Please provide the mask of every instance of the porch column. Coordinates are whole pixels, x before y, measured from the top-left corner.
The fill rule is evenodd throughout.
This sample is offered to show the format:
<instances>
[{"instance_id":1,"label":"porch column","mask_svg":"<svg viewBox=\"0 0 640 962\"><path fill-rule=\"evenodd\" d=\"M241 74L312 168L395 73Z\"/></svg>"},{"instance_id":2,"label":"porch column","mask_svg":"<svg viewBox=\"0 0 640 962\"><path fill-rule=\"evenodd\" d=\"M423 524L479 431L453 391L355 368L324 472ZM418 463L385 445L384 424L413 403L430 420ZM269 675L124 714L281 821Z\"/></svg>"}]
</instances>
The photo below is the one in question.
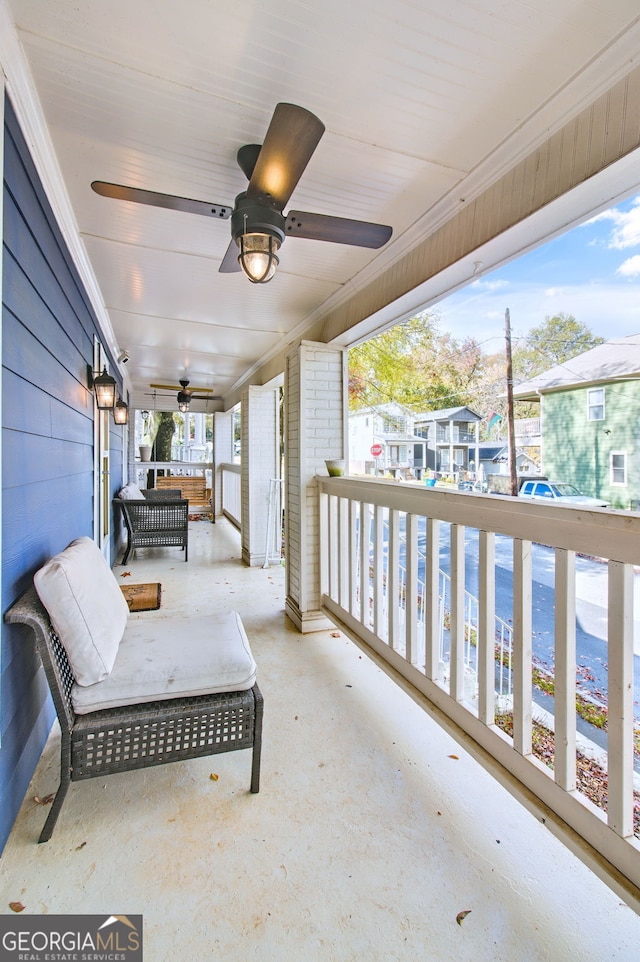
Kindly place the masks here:
<instances>
[{"instance_id":1,"label":"porch column","mask_svg":"<svg viewBox=\"0 0 640 962\"><path fill-rule=\"evenodd\" d=\"M279 393L277 389L252 386L243 393L241 401L241 463L242 557L244 562L251 566L263 565L266 557L269 516L269 502L272 487L269 482L279 476L278 462L279 434ZM273 530L270 534L270 548L273 552ZM271 522L275 527L275 519L271 511Z\"/></svg>"},{"instance_id":2,"label":"porch column","mask_svg":"<svg viewBox=\"0 0 640 962\"><path fill-rule=\"evenodd\" d=\"M320 564L319 497L314 477L318 474L326 475L325 459L347 457L347 356L345 351L321 343L303 342L288 354L285 367L286 441L286 599L285 612L302 633L329 628L333 624L320 612Z\"/></svg>"},{"instance_id":3,"label":"porch column","mask_svg":"<svg viewBox=\"0 0 640 962\"><path fill-rule=\"evenodd\" d=\"M222 517L222 463L233 463L233 411L228 412L214 412L213 450L213 487L212 496L213 518Z\"/></svg>"}]
</instances>

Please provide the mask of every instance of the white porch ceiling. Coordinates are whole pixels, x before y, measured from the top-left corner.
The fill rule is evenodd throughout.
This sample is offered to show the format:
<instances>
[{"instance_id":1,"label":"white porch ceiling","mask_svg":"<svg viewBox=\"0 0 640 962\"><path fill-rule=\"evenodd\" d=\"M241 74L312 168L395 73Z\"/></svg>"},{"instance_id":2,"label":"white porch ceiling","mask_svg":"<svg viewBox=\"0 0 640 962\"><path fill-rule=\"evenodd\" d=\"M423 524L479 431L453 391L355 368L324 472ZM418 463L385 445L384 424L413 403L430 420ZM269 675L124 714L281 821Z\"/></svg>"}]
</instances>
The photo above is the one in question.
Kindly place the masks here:
<instances>
[{"instance_id":1,"label":"white porch ceiling","mask_svg":"<svg viewBox=\"0 0 640 962\"><path fill-rule=\"evenodd\" d=\"M463 196L471 183L486 182L605 89L619 64L631 64L630 37L638 37L638 0L394 0L278 0L233 4L219 0L0 0L16 29L18 55L24 55L51 143L114 345L131 354L125 372L134 406L149 407L149 383L176 383L181 376L230 399L248 373L303 332L310 320L356 291L370 277L404 256L429 232L431 214L449 195ZM234 158L241 144L261 142L278 101L298 103L318 115L327 128L287 207L391 224L393 239L379 252L291 238L282 246L280 267L273 282L252 286L242 275L217 273L230 238L229 222L106 199L91 192L90 183L97 179L229 205L247 183ZM20 84L5 64L10 92Z\"/></svg>"}]
</instances>

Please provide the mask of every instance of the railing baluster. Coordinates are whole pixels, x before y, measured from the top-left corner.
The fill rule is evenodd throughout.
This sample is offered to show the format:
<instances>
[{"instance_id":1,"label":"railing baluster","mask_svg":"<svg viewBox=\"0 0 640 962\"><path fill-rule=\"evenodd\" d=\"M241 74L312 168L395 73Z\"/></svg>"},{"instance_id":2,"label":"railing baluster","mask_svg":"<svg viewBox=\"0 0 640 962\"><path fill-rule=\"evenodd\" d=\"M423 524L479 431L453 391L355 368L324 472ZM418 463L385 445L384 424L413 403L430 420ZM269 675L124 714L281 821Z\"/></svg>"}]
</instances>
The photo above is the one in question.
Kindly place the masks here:
<instances>
[{"instance_id":1,"label":"railing baluster","mask_svg":"<svg viewBox=\"0 0 640 962\"><path fill-rule=\"evenodd\" d=\"M406 660L413 665L424 665L424 654L419 651L418 622L418 549L417 545L418 527L418 517L414 514L406 514L406 567L405 626Z\"/></svg>"},{"instance_id":2,"label":"railing baluster","mask_svg":"<svg viewBox=\"0 0 640 962\"><path fill-rule=\"evenodd\" d=\"M575 552L556 548L555 553L555 671L554 687L555 723L555 748L554 765L556 782L567 791L573 791L576 787L576 599L575 576Z\"/></svg>"},{"instance_id":3,"label":"railing baluster","mask_svg":"<svg viewBox=\"0 0 640 962\"><path fill-rule=\"evenodd\" d=\"M608 613L608 661L609 677L608 710L608 827L624 838L633 834L633 569L631 565L609 560L608 582L609 586Z\"/></svg>"},{"instance_id":4,"label":"railing baluster","mask_svg":"<svg viewBox=\"0 0 640 962\"><path fill-rule=\"evenodd\" d=\"M366 579L363 584L362 572L358 571L359 548L358 539L358 502L344 499L348 509L349 545L349 560L347 576L348 582L348 611L356 617L358 613L358 584L360 588L360 595L364 591L368 592L368 571Z\"/></svg>"},{"instance_id":5,"label":"railing baluster","mask_svg":"<svg viewBox=\"0 0 640 962\"><path fill-rule=\"evenodd\" d=\"M388 643L396 651L399 646L399 608L400 604L399 589L399 551L400 547L399 526L399 514L395 509L391 509L389 515L388 550L388 579L387 594L389 627L388 636Z\"/></svg>"},{"instance_id":6,"label":"railing baluster","mask_svg":"<svg viewBox=\"0 0 640 962\"><path fill-rule=\"evenodd\" d=\"M338 543L340 547L338 553L338 600L342 608L348 610L349 600L349 584L348 573L351 559L350 550L348 501L343 498L338 498Z\"/></svg>"},{"instance_id":7,"label":"railing baluster","mask_svg":"<svg viewBox=\"0 0 640 962\"><path fill-rule=\"evenodd\" d=\"M370 523L369 505L360 501L359 506L360 516L360 593L359 618L363 624L368 625L370 620L369 615L369 584L370 580L369 573L370 535L369 529ZM374 582L374 592L376 587Z\"/></svg>"},{"instance_id":8,"label":"railing baluster","mask_svg":"<svg viewBox=\"0 0 640 962\"><path fill-rule=\"evenodd\" d=\"M328 592L330 597L335 601L339 601L338 588L338 557L343 547L340 543L340 534L338 524L338 499L334 496L329 496L328 522L329 538L328 543L329 559L328 574L329 572L328 585Z\"/></svg>"},{"instance_id":9,"label":"railing baluster","mask_svg":"<svg viewBox=\"0 0 640 962\"><path fill-rule=\"evenodd\" d=\"M464 526L451 523L450 534L451 597L450 616L451 620L450 637L451 650L450 655L450 695L457 701L464 701L464 680L465 676L464 663L465 596L465 577Z\"/></svg>"},{"instance_id":10,"label":"railing baluster","mask_svg":"<svg viewBox=\"0 0 640 962\"><path fill-rule=\"evenodd\" d=\"M319 498L320 551L320 585L321 595L329 595L330 591L329 566L330 550L330 529L329 506L330 497L322 491Z\"/></svg>"},{"instance_id":11,"label":"railing baluster","mask_svg":"<svg viewBox=\"0 0 640 962\"><path fill-rule=\"evenodd\" d=\"M439 591L440 545L440 524L438 520L429 517L426 522L427 529L426 534L425 609L425 641L426 649L425 656L427 677L437 681L440 677L440 614Z\"/></svg>"},{"instance_id":12,"label":"railing baluster","mask_svg":"<svg viewBox=\"0 0 640 962\"><path fill-rule=\"evenodd\" d=\"M478 709L479 717L487 726L495 723L495 677L496 667L495 658L496 636L495 605L495 533L480 530L479 535L479 606L477 638L478 694Z\"/></svg>"},{"instance_id":13,"label":"railing baluster","mask_svg":"<svg viewBox=\"0 0 640 962\"><path fill-rule=\"evenodd\" d=\"M531 542L513 538L513 603L514 607L513 618L514 625L512 662L513 682L513 741L515 750L524 755L530 755L532 751L532 559Z\"/></svg>"},{"instance_id":14,"label":"railing baluster","mask_svg":"<svg viewBox=\"0 0 640 962\"><path fill-rule=\"evenodd\" d=\"M373 551L373 630L378 637L382 637L386 630L383 617L384 607L384 584L383 571L384 549L384 519L383 508L376 504L373 515L374 540Z\"/></svg>"}]
</instances>

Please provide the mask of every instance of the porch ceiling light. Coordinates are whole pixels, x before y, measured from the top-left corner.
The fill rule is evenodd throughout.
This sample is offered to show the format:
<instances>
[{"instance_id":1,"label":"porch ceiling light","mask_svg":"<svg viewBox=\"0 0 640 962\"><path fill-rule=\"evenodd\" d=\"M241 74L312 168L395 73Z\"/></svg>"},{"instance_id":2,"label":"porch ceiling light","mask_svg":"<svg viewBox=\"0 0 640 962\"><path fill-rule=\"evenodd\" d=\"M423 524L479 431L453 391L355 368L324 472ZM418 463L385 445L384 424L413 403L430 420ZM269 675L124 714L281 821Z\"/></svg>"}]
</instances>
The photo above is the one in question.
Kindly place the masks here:
<instances>
[{"instance_id":1,"label":"porch ceiling light","mask_svg":"<svg viewBox=\"0 0 640 962\"><path fill-rule=\"evenodd\" d=\"M113 410L114 421L116 424L125 425L128 423L128 406L124 400L120 397L119 397Z\"/></svg>"},{"instance_id":2,"label":"porch ceiling light","mask_svg":"<svg viewBox=\"0 0 640 962\"><path fill-rule=\"evenodd\" d=\"M191 400L191 396L190 392L186 391L180 391L177 396L178 408L181 413L186 413L189 409Z\"/></svg>"},{"instance_id":3,"label":"porch ceiling light","mask_svg":"<svg viewBox=\"0 0 640 962\"><path fill-rule=\"evenodd\" d=\"M240 235L237 241L240 250L238 261L244 273L252 283L266 283L274 276L279 260L277 254L281 241L275 236L265 233L247 233Z\"/></svg>"},{"instance_id":4,"label":"porch ceiling light","mask_svg":"<svg viewBox=\"0 0 640 962\"><path fill-rule=\"evenodd\" d=\"M92 374L92 386L95 392L96 404L98 409L103 410L109 410L113 411L116 403L116 380L108 374L105 366L102 374Z\"/></svg>"}]
</instances>

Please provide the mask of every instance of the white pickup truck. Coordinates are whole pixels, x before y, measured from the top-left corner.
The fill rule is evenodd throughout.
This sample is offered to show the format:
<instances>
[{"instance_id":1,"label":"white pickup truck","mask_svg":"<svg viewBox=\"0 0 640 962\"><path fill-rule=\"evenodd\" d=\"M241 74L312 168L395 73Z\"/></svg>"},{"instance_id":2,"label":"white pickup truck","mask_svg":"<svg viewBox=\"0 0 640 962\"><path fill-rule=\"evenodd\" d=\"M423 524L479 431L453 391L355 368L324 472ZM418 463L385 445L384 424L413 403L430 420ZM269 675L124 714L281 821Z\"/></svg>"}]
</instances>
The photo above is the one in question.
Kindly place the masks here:
<instances>
[{"instance_id":1,"label":"white pickup truck","mask_svg":"<svg viewBox=\"0 0 640 962\"><path fill-rule=\"evenodd\" d=\"M559 504L574 505L580 505L586 507L608 507L610 503L602 499L584 495L576 487L569 483L530 479L524 481L521 485L518 493L519 497L548 501Z\"/></svg>"}]
</instances>

